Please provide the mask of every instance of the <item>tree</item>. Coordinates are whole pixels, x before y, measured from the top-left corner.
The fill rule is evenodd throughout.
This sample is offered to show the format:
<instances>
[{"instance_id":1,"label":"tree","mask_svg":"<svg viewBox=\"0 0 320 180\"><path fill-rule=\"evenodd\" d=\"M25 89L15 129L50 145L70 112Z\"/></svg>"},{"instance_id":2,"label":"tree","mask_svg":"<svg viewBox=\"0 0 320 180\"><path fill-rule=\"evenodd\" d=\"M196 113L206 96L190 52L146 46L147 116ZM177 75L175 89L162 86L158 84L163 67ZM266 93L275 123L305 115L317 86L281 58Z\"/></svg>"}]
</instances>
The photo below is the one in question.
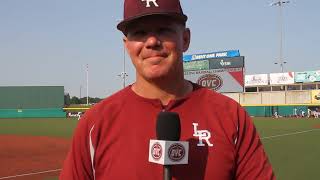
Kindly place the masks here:
<instances>
[{"instance_id":1,"label":"tree","mask_svg":"<svg viewBox=\"0 0 320 180\"><path fill-rule=\"evenodd\" d=\"M64 104L65 106L69 106L70 104L70 97L69 93L65 93L64 96Z\"/></svg>"},{"instance_id":2,"label":"tree","mask_svg":"<svg viewBox=\"0 0 320 180\"><path fill-rule=\"evenodd\" d=\"M75 96L73 96L70 101L70 104L81 104L81 102L79 98Z\"/></svg>"}]
</instances>

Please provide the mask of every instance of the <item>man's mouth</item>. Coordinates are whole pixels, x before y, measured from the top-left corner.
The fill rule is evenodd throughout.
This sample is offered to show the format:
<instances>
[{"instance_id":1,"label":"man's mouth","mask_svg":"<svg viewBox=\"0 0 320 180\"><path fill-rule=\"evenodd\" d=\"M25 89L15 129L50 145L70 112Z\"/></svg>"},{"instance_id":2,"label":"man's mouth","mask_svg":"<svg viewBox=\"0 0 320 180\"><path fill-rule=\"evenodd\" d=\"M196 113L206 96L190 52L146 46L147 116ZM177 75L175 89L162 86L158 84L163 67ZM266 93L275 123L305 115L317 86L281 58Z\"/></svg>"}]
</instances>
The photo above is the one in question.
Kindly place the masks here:
<instances>
[{"instance_id":1,"label":"man's mouth","mask_svg":"<svg viewBox=\"0 0 320 180\"><path fill-rule=\"evenodd\" d=\"M152 54L148 54L150 55L144 57L144 60L150 61L152 64L157 64L159 63L167 57L168 56L164 53L156 53Z\"/></svg>"}]
</instances>

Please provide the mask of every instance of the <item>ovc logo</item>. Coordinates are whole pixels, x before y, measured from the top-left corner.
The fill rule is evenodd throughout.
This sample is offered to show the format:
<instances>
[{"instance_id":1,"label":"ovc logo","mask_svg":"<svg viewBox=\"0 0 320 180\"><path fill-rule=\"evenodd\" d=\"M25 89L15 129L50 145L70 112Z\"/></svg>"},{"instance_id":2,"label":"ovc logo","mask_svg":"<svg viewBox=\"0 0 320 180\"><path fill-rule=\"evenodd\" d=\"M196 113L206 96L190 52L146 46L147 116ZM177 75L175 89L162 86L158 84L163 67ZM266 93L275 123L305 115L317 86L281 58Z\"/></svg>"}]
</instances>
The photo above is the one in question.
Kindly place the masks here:
<instances>
[{"instance_id":1,"label":"ovc logo","mask_svg":"<svg viewBox=\"0 0 320 180\"><path fill-rule=\"evenodd\" d=\"M184 147L180 144L179 143L175 143L171 145L168 150L168 157L173 161L178 161L182 160L185 156L185 151Z\"/></svg>"},{"instance_id":2,"label":"ovc logo","mask_svg":"<svg viewBox=\"0 0 320 180\"><path fill-rule=\"evenodd\" d=\"M209 88L215 91L219 90L222 86L223 85L223 81L221 77L215 74L205 74L201 76L200 76L197 81L197 85L198 84L202 86Z\"/></svg>"},{"instance_id":3,"label":"ovc logo","mask_svg":"<svg viewBox=\"0 0 320 180\"><path fill-rule=\"evenodd\" d=\"M194 136L199 138L199 144L198 142L197 146L205 146L205 143L204 145L203 140L205 140L208 146L213 146L213 144L211 144L209 140L211 137L211 133L207 130L199 130L197 129L198 123L193 123L194 131L193 137Z\"/></svg>"}]
</instances>

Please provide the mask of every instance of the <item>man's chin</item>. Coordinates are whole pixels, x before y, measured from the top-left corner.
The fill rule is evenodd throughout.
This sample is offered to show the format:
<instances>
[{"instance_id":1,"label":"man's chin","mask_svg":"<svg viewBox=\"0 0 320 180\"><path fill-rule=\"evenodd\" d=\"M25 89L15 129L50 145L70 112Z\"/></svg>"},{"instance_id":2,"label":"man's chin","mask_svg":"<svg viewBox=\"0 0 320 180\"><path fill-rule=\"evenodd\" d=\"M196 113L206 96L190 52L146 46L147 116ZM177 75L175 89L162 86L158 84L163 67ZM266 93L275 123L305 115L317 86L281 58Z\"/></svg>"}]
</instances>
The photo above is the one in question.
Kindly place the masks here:
<instances>
[{"instance_id":1,"label":"man's chin","mask_svg":"<svg viewBox=\"0 0 320 180\"><path fill-rule=\"evenodd\" d=\"M146 76L145 77L146 80L150 81L154 81L154 82L158 81L162 81L168 77L168 75L159 73L153 73L151 74L150 74Z\"/></svg>"},{"instance_id":2,"label":"man's chin","mask_svg":"<svg viewBox=\"0 0 320 180\"><path fill-rule=\"evenodd\" d=\"M153 75L155 76L148 76L145 78L149 81L158 81L165 78L165 76L157 75Z\"/></svg>"},{"instance_id":3,"label":"man's chin","mask_svg":"<svg viewBox=\"0 0 320 180\"><path fill-rule=\"evenodd\" d=\"M142 74L143 78L147 80L148 81L162 81L168 79L171 75L169 74L173 74L170 71L162 69L161 70L159 69L148 69L150 70L146 71Z\"/></svg>"}]
</instances>

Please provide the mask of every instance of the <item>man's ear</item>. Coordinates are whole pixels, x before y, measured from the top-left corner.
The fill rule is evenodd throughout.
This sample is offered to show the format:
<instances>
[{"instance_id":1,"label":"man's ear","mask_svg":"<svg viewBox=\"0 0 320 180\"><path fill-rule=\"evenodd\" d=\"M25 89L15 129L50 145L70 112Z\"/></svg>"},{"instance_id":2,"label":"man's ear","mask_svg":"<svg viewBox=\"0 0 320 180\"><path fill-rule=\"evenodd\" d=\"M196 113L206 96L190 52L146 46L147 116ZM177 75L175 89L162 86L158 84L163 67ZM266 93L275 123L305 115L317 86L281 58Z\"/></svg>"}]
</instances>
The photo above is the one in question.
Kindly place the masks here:
<instances>
[{"instance_id":1,"label":"man's ear","mask_svg":"<svg viewBox=\"0 0 320 180\"><path fill-rule=\"evenodd\" d=\"M126 49L127 49L127 42L128 40L126 36L123 37L123 42Z\"/></svg>"},{"instance_id":2,"label":"man's ear","mask_svg":"<svg viewBox=\"0 0 320 180\"><path fill-rule=\"evenodd\" d=\"M186 52L188 49L190 44L191 34L190 30L189 28L185 28L183 35L183 52Z\"/></svg>"},{"instance_id":3,"label":"man's ear","mask_svg":"<svg viewBox=\"0 0 320 180\"><path fill-rule=\"evenodd\" d=\"M123 43L126 43L127 39L127 37L125 35L123 38Z\"/></svg>"}]
</instances>

